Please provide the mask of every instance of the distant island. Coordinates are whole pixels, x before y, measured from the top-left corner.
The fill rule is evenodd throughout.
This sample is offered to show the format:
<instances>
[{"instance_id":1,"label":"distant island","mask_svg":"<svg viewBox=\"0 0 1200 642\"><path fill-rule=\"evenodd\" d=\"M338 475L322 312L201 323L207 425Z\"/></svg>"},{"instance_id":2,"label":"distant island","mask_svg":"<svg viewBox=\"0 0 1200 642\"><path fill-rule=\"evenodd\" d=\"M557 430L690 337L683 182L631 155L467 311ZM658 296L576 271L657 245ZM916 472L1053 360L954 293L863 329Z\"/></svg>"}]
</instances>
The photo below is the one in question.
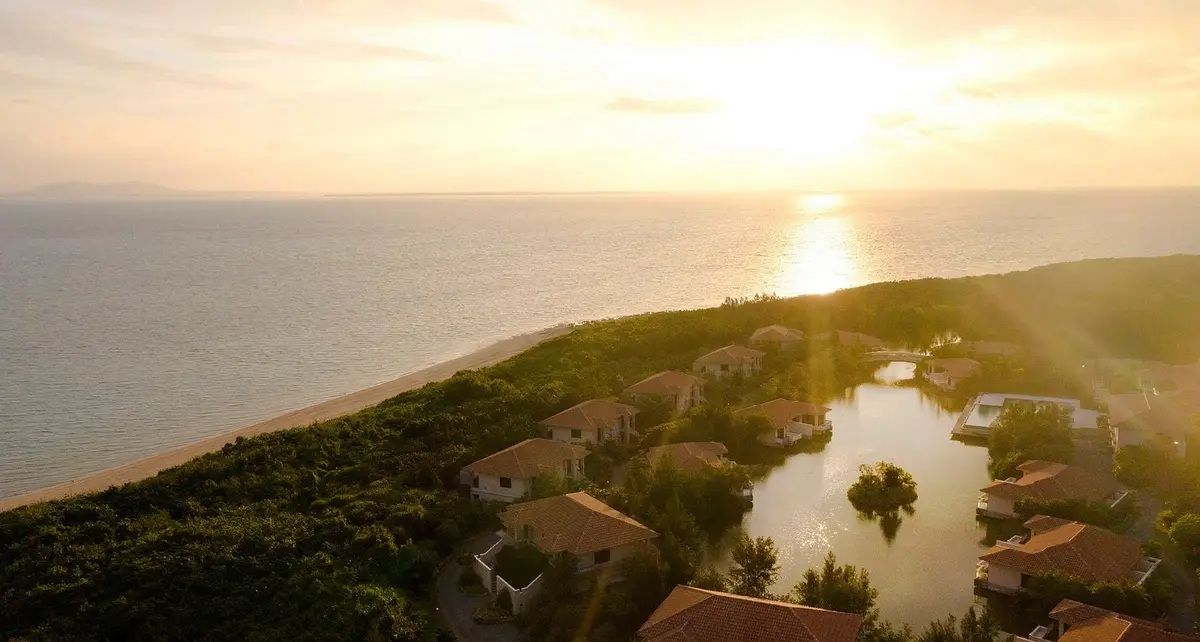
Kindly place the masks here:
<instances>
[{"instance_id":1,"label":"distant island","mask_svg":"<svg viewBox=\"0 0 1200 642\"><path fill-rule=\"evenodd\" d=\"M130 181L111 183L66 182L47 183L27 190L0 194L0 199L49 201L64 200L187 200L233 198L276 198L285 195L271 192L208 191L174 189L147 182Z\"/></svg>"}]
</instances>

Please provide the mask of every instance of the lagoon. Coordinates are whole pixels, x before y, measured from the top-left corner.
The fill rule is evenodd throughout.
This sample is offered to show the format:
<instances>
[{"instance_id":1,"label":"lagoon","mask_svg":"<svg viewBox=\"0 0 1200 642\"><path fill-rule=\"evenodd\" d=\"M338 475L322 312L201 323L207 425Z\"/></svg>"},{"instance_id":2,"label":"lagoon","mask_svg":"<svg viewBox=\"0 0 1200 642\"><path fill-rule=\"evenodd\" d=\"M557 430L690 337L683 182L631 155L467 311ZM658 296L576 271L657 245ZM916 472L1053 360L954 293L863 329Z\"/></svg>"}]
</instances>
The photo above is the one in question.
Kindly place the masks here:
<instances>
[{"instance_id":1,"label":"lagoon","mask_svg":"<svg viewBox=\"0 0 1200 642\"><path fill-rule=\"evenodd\" d=\"M840 563L866 568L880 594L878 602L883 618L921 628L933 617L962 613L975 601L973 582L977 558L991 543L984 525L974 517L979 489L989 483L986 448L951 440L950 432L958 413L945 410L922 389L896 383L913 378L913 364L889 362L876 372L876 381L856 386L842 399L828 403L835 428L832 439L822 452L795 454L756 484L754 508L744 517L743 527L750 536L772 536L779 550L780 578L773 592L788 592L808 568L819 567L827 551L834 550ZM892 461L914 475L920 496L911 515L901 513L899 525L860 518L847 499L846 490L858 478L857 466L882 460Z\"/></svg>"}]
</instances>

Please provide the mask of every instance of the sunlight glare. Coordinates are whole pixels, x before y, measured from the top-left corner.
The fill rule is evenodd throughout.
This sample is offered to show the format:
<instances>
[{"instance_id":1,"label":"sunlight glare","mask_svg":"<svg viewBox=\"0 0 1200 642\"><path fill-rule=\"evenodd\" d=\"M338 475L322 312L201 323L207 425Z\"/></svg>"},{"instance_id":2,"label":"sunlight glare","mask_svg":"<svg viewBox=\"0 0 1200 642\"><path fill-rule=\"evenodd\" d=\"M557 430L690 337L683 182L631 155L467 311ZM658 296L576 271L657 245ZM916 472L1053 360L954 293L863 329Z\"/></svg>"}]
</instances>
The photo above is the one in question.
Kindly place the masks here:
<instances>
[{"instance_id":1,"label":"sunlight glare","mask_svg":"<svg viewBox=\"0 0 1200 642\"><path fill-rule=\"evenodd\" d=\"M812 214L816 215L825 214L833 210L840 208L845 202L844 198L839 194L807 194L797 198L796 208L798 212L805 214Z\"/></svg>"},{"instance_id":2,"label":"sunlight glare","mask_svg":"<svg viewBox=\"0 0 1200 642\"><path fill-rule=\"evenodd\" d=\"M789 295L812 294L824 294L854 285L858 268L856 264L857 242L852 220L848 217L798 217L796 227L791 234L789 250L785 255L779 278L780 291Z\"/></svg>"}]
</instances>

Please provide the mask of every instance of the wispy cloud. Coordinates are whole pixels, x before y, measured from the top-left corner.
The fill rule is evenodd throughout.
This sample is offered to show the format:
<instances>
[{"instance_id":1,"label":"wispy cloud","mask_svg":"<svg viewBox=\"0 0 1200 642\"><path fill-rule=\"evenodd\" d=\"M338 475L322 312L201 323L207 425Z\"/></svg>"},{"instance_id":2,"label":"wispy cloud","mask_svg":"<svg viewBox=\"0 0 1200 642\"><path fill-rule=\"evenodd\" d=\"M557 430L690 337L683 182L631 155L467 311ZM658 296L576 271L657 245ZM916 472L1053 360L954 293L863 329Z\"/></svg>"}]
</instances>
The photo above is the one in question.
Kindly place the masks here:
<instances>
[{"instance_id":1,"label":"wispy cloud","mask_svg":"<svg viewBox=\"0 0 1200 642\"><path fill-rule=\"evenodd\" d=\"M383 59L427 62L437 60L437 56L411 48L373 43L330 40L282 42L250 37L205 34L184 36L189 45L206 53L235 55L250 54L277 54L353 61L373 59Z\"/></svg>"},{"instance_id":2,"label":"wispy cloud","mask_svg":"<svg viewBox=\"0 0 1200 642\"><path fill-rule=\"evenodd\" d=\"M608 110L657 115L702 114L722 111L724 107L722 103L718 101L703 99L655 99L627 96L623 96L615 99L608 104Z\"/></svg>"}]
</instances>

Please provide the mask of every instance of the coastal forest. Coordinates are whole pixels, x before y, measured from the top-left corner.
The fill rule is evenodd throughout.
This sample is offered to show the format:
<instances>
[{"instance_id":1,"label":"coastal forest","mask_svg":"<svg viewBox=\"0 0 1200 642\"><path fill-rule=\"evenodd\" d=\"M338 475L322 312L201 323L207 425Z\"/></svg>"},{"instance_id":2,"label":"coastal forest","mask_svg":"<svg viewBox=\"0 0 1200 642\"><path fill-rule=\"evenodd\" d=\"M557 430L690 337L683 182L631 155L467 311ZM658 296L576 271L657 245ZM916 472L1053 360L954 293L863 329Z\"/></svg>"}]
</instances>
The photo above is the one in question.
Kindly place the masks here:
<instances>
[{"instance_id":1,"label":"coastal forest","mask_svg":"<svg viewBox=\"0 0 1200 642\"><path fill-rule=\"evenodd\" d=\"M664 369L690 370L693 359L716 347L742 342L758 327L776 323L814 333L835 328L871 334L898 346L923 349L950 336L1009 341L1026 346L1067 385L1087 386L1078 366L1085 359L1107 356L1186 362L1200 358L1200 257L1092 260L1001 275L881 283L814 297L730 299L722 306L701 310L662 312L582 324L505 362L424 386L347 417L243 440L146 480L102 492L0 512L0 639L125 640L447 640L432 599L438 570L466 539L497 528L496 508L470 502L458 483L461 466L524 439L542 435L537 422L584 399L614 397L632 383ZM605 499L665 534L647 567L664 569L605 602L592 639L626 639L678 580L762 585L745 564L736 578L706 578L688 547L698 532L739 520L738 508L706 501L703 487L648 472L625 486L607 489ZM863 376L860 364L836 350L830 359L808 361L771 376L764 389L828 399ZM542 632L579 623L578 604L540 611ZM684 440L666 425L647 439ZM689 426L720 425L723 418L700 416ZM753 541L744 547L747 559L757 555ZM729 390L723 404L735 404L737 391ZM615 461L628 453L602 453Z\"/></svg>"}]
</instances>

